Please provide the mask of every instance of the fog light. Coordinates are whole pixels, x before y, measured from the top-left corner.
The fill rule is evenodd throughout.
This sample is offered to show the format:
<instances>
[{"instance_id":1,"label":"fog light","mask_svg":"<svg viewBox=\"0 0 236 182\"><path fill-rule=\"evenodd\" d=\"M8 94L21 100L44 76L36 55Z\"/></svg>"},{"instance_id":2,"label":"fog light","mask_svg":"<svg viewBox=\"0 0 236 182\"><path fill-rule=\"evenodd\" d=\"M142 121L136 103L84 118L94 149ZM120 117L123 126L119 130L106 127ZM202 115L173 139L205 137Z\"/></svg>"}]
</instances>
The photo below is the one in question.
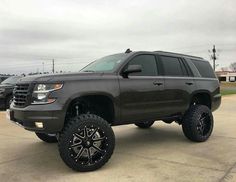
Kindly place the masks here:
<instances>
[{"instance_id":1,"label":"fog light","mask_svg":"<svg viewBox=\"0 0 236 182\"><path fill-rule=\"evenodd\" d=\"M38 128L43 128L43 123L41 122L35 122L35 126Z\"/></svg>"}]
</instances>

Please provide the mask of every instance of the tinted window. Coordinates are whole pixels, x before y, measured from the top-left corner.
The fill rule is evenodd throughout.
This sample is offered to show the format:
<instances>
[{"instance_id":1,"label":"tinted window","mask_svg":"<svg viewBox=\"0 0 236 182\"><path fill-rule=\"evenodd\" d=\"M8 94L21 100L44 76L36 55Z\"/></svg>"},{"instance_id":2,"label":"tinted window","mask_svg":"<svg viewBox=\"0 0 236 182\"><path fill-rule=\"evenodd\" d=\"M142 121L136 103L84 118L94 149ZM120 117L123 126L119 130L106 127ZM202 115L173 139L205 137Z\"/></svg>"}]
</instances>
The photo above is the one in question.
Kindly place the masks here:
<instances>
[{"instance_id":1,"label":"tinted window","mask_svg":"<svg viewBox=\"0 0 236 182\"><path fill-rule=\"evenodd\" d=\"M216 78L215 74L210 64L208 63L210 62L197 60L192 60L193 64L195 65L202 77L211 78Z\"/></svg>"},{"instance_id":2,"label":"tinted window","mask_svg":"<svg viewBox=\"0 0 236 182\"><path fill-rule=\"evenodd\" d=\"M161 56L161 58L164 70L165 75L170 76L186 76L187 74L187 72L181 60L177 58L173 57L163 56Z\"/></svg>"},{"instance_id":3,"label":"tinted window","mask_svg":"<svg viewBox=\"0 0 236 182\"><path fill-rule=\"evenodd\" d=\"M130 61L128 65L141 65L142 67L142 72L138 73L133 73L129 75L144 76L156 76L157 74L157 67L155 57L152 55L140 55L138 56L137 56Z\"/></svg>"}]
</instances>

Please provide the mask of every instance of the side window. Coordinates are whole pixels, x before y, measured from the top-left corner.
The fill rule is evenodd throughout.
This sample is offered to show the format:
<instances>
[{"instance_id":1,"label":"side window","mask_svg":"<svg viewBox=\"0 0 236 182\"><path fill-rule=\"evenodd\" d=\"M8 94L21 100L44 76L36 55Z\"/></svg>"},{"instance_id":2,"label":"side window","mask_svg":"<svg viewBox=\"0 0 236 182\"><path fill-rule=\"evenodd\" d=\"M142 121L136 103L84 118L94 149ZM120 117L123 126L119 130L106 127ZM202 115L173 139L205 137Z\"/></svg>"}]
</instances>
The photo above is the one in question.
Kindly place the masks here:
<instances>
[{"instance_id":1,"label":"side window","mask_svg":"<svg viewBox=\"0 0 236 182\"><path fill-rule=\"evenodd\" d=\"M192 58L192 61L195 66L198 70L201 76L207 78L216 78L215 74L211 66L208 61L194 60Z\"/></svg>"},{"instance_id":2,"label":"side window","mask_svg":"<svg viewBox=\"0 0 236 182\"><path fill-rule=\"evenodd\" d=\"M167 76L188 76L187 71L183 63L179 58L166 56L161 56L162 66L163 64L164 74Z\"/></svg>"},{"instance_id":3,"label":"side window","mask_svg":"<svg viewBox=\"0 0 236 182\"><path fill-rule=\"evenodd\" d=\"M156 76L157 74L157 69L156 60L154 55L140 55L138 56L137 56L131 60L128 64L129 65L141 65L142 67L142 72L138 73L133 73L129 75L136 76Z\"/></svg>"}]
</instances>

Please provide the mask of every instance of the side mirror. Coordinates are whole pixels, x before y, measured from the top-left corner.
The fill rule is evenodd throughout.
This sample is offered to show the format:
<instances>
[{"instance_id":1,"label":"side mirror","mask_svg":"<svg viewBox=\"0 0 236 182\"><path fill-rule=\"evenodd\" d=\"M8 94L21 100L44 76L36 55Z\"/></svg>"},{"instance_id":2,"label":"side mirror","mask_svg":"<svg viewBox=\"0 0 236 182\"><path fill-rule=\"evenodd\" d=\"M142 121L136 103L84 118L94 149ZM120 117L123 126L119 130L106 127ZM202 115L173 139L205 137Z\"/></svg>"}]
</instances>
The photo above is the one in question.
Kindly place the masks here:
<instances>
[{"instance_id":1,"label":"side mirror","mask_svg":"<svg viewBox=\"0 0 236 182\"><path fill-rule=\"evenodd\" d=\"M142 71L142 66L140 65L129 65L127 69L123 71L124 78L125 76L127 78L130 73L137 73Z\"/></svg>"}]
</instances>

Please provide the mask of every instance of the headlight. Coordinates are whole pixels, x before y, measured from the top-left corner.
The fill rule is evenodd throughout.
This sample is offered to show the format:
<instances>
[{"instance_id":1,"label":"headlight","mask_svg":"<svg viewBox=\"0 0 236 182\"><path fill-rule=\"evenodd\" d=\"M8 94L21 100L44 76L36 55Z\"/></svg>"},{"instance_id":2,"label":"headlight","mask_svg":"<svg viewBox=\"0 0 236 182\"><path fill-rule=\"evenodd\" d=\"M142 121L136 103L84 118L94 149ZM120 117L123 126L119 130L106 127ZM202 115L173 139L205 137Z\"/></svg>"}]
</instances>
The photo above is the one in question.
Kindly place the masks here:
<instances>
[{"instance_id":1,"label":"headlight","mask_svg":"<svg viewBox=\"0 0 236 182\"><path fill-rule=\"evenodd\" d=\"M49 96L50 92L61 89L63 85L64 84L58 83L56 84L37 84L35 85L32 97L32 104L48 104L53 102L57 99L53 98L49 98Z\"/></svg>"}]
</instances>

